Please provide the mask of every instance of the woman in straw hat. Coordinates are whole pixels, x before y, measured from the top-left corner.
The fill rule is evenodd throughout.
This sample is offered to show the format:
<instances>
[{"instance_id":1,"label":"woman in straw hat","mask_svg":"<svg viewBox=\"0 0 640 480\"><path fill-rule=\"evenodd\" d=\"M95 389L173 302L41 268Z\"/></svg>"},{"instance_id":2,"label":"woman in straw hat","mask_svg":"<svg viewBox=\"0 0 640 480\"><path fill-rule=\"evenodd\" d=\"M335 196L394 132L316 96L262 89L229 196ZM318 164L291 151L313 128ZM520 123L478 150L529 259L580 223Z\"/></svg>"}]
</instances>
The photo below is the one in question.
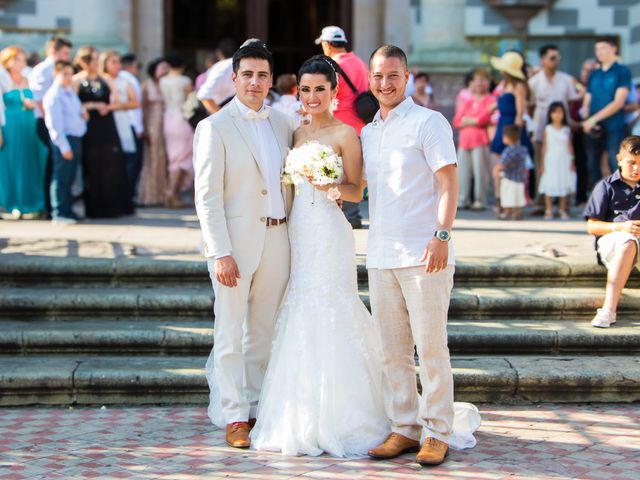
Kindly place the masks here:
<instances>
[{"instance_id":1,"label":"woman in straw hat","mask_svg":"<svg viewBox=\"0 0 640 480\"><path fill-rule=\"evenodd\" d=\"M528 149L530 155L533 159L533 150L531 142L524 124L524 118L528 101L528 89L526 73L524 69L524 59L521 53L514 51L507 51L500 57L491 57L491 65L503 74L503 90L497 101L499 116L496 132L491 145L491 151L494 155L493 166L499 161L499 157L506 147L502 139L502 130L505 125L516 125L521 127L520 143ZM496 198L497 213L499 213L499 198ZM495 185L496 195L499 191L499 185Z\"/></svg>"}]
</instances>

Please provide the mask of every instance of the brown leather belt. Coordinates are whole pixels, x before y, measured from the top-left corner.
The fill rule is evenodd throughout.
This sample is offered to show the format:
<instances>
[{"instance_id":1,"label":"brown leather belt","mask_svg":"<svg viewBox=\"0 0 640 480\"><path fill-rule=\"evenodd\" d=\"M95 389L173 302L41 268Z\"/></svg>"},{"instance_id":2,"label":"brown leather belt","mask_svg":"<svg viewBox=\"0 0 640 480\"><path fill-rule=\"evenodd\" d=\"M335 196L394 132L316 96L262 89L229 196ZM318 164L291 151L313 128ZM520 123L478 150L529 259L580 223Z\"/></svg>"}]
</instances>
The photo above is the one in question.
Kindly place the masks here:
<instances>
[{"instance_id":1,"label":"brown leather belt","mask_svg":"<svg viewBox=\"0 0 640 480\"><path fill-rule=\"evenodd\" d=\"M266 221L266 226L278 226L278 225L286 223L286 216L285 218L279 219L267 218Z\"/></svg>"}]
</instances>

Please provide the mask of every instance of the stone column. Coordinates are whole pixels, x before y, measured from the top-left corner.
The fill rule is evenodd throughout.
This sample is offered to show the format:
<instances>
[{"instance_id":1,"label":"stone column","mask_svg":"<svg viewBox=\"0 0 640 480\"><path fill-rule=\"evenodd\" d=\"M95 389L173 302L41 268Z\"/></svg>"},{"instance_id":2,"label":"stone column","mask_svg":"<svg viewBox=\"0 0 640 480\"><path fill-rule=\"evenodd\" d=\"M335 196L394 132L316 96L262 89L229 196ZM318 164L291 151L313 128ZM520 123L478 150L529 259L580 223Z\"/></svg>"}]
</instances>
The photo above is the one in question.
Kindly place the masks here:
<instances>
[{"instance_id":1,"label":"stone column","mask_svg":"<svg viewBox=\"0 0 640 480\"><path fill-rule=\"evenodd\" d=\"M410 0L384 0L384 30L383 43L395 45L401 48L408 54L411 42L411 32L414 24L414 20L410 6Z\"/></svg>"},{"instance_id":2,"label":"stone column","mask_svg":"<svg viewBox=\"0 0 640 480\"><path fill-rule=\"evenodd\" d=\"M72 23L73 27L72 36L75 46L90 44L95 46L99 49L112 48L122 52L128 51L131 43L131 38L126 38L130 31L127 22L130 26L130 17L127 18L126 8L130 8L130 0L105 1L101 0L72 0Z\"/></svg>"},{"instance_id":3,"label":"stone column","mask_svg":"<svg viewBox=\"0 0 640 480\"><path fill-rule=\"evenodd\" d=\"M384 8L385 0L353 0L353 38L349 40L356 54L366 61L374 49L382 43L384 36Z\"/></svg>"},{"instance_id":4,"label":"stone column","mask_svg":"<svg viewBox=\"0 0 640 480\"><path fill-rule=\"evenodd\" d=\"M137 2L135 13L135 26L133 30L135 33L135 39L136 53L140 61L145 65L150 61L164 54L164 13L163 2L160 0L132 0Z\"/></svg>"},{"instance_id":5,"label":"stone column","mask_svg":"<svg viewBox=\"0 0 640 480\"><path fill-rule=\"evenodd\" d=\"M410 65L430 74L433 83L434 93L443 113L446 117L452 118L455 95L463 87L462 76L480 62L480 53L470 44L466 41L464 22L465 0L421 0L420 7L420 23L413 23L412 34L412 52L409 56Z\"/></svg>"}]
</instances>

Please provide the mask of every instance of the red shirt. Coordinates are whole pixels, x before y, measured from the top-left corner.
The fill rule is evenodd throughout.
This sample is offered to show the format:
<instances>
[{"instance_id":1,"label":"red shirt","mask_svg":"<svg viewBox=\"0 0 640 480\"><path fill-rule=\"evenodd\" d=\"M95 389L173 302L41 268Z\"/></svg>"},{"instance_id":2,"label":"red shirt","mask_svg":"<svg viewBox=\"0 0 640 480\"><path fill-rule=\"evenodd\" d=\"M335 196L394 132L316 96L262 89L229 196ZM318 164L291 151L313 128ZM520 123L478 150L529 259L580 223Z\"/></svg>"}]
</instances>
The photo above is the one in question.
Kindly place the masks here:
<instances>
[{"instance_id":1,"label":"red shirt","mask_svg":"<svg viewBox=\"0 0 640 480\"><path fill-rule=\"evenodd\" d=\"M342 78L340 79L336 96L337 105L333 113L338 120L355 128L358 135L365 124L358 116L355 107L355 101L358 94L367 90L369 86L368 81L368 69L366 64L352 52L347 52L336 55L334 59L343 70L358 91L356 94Z\"/></svg>"},{"instance_id":2,"label":"red shirt","mask_svg":"<svg viewBox=\"0 0 640 480\"><path fill-rule=\"evenodd\" d=\"M460 104L453 121L453 127L460 129L459 136L458 147L465 150L487 145L490 143L486 129L487 125L490 123L491 115L490 109L496 102L495 96L488 94L479 100L474 96ZM478 123L477 126L471 126L461 127L462 117L468 117L476 119Z\"/></svg>"}]
</instances>

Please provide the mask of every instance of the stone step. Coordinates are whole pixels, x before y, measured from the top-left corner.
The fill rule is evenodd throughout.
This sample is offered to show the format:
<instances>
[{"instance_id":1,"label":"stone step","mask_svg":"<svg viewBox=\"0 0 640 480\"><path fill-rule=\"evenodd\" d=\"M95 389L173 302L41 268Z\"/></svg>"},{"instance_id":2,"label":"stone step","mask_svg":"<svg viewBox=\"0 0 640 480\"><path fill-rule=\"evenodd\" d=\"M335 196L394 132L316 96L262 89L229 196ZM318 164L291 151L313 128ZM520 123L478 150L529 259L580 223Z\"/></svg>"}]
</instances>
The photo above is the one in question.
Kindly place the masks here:
<instances>
[{"instance_id":1,"label":"stone step","mask_svg":"<svg viewBox=\"0 0 640 480\"><path fill-rule=\"evenodd\" d=\"M167 260L140 257L108 259L94 258L66 258L6 255L0 262L0 287L40 286L45 287L59 287L80 286L84 288L102 288L106 286L141 287L147 286L151 287L177 285L183 287L210 287L206 263L201 261ZM596 265L594 259L586 259L581 263L537 255L516 255L499 257L462 257L457 260L455 280L457 286L489 285L498 286L528 285L565 286L604 286L606 273L603 267ZM364 256L357 257L359 283L364 286L368 283ZM634 271L628 284L629 288L640 286L640 272Z\"/></svg>"},{"instance_id":2,"label":"stone step","mask_svg":"<svg viewBox=\"0 0 640 480\"><path fill-rule=\"evenodd\" d=\"M208 391L204 373L205 357L88 357L80 356L54 357L38 356L17 358L0 358L0 406L82 404L136 404L207 403ZM640 400L640 359L626 356L585 358L579 357L498 356L467 356L453 357L456 399L460 401L483 402L630 402Z\"/></svg>"},{"instance_id":3,"label":"stone step","mask_svg":"<svg viewBox=\"0 0 640 480\"><path fill-rule=\"evenodd\" d=\"M117 288L110 287L99 289L65 288L0 288L0 318L61 320L80 316L91 318L107 316L125 319L148 317L194 317L205 321L212 316L213 292L209 287ZM605 289L592 287L559 288L547 287L463 287L454 287L449 313L451 319L514 318L542 318L558 320L591 317L602 302ZM640 289L624 289L619 309L620 316L636 318L640 313ZM361 287L360 295L364 303L369 307L368 291Z\"/></svg>"},{"instance_id":4,"label":"stone step","mask_svg":"<svg viewBox=\"0 0 640 480\"><path fill-rule=\"evenodd\" d=\"M213 320L188 320L168 318L164 319L141 319L130 321L106 319L58 321L3 321L0 331L0 356L67 355L76 354L131 355L170 355L175 356L208 355L213 345ZM575 355L640 354L640 321L620 320L613 329L598 329L591 327L587 321L511 320L450 320L448 329L451 354L465 355L478 354L571 354Z\"/></svg>"},{"instance_id":5,"label":"stone step","mask_svg":"<svg viewBox=\"0 0 640 480\"><path fill-rule=\"evenodd\" d=\"M213 290L209 287L170 287L154 288L107 287L99 289L65 288L0 288L0 317L24 317L33 319L60 320L81 316L88 319L105 316L123 319L153 317L194 317L204 320L212 318Z\"/></svg>"}]
</instances>

